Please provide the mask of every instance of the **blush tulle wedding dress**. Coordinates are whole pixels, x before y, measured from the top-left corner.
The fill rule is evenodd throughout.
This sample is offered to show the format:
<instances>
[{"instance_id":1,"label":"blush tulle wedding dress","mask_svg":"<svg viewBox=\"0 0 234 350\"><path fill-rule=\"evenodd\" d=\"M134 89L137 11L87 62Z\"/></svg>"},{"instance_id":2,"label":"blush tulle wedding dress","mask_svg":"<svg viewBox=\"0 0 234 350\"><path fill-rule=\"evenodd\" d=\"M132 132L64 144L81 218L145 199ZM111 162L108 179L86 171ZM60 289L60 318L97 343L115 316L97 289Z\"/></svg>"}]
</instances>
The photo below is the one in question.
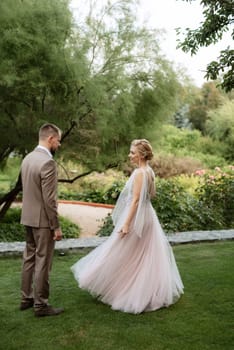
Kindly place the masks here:
<instances>
[{"instance_id":1,"label":"blush tulle wedding dress","mask_svg":"<svg viewBox=\"0 0 234 350\"><path fill-rule=\"evenodd\" d=\"M153 171L149 166L145 169L139 168L133 171L120 195L112 214L113 222L115 227L111 235L104 243L76 262L71 268L79 287L88 291L103 302L110 305L112 309L137 314L146 311L152 311L163 307L167 307L177 301L183 292L183 284L175 260L172 249L163 231L150 200L149 187L149 176L155 177ZM133 184L135 175L140 171L143 173L143 182L137 211L130 227L130 231L124 238L120 238L119 233L127 217L132 197Z\"/></svg>"}]
</instances>

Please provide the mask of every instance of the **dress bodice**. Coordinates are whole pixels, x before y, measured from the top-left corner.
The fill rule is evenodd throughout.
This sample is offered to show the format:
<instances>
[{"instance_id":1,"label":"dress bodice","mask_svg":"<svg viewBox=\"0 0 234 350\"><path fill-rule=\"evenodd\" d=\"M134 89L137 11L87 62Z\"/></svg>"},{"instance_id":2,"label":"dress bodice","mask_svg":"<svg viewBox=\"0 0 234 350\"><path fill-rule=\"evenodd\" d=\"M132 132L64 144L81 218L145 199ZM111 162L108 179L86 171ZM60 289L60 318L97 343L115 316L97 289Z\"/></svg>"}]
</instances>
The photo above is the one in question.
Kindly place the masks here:
<instances>
[{"instance_id":1,"label":"dress bodice","mask_svg":"<svg viewBox=\"0 0 234 350\"><path fill-rule=\"evenodd\" d=\"M146 215L146 209L150 203L151 195L149 190L150 186L150 182L154 181L154 175L153 170L149 167L145 168L141 168L135 169L126 183L118 199L114 209L112 213L112 217L115 227L121 218L125 217L128 212L132 199L133 195L133 188L135 177L141 171L143 175L142 187L141 188L137 211L135 217L133 225L135 231L137 235L141 236L142 231L144 224Z\"/></svg>"}]
</instances>

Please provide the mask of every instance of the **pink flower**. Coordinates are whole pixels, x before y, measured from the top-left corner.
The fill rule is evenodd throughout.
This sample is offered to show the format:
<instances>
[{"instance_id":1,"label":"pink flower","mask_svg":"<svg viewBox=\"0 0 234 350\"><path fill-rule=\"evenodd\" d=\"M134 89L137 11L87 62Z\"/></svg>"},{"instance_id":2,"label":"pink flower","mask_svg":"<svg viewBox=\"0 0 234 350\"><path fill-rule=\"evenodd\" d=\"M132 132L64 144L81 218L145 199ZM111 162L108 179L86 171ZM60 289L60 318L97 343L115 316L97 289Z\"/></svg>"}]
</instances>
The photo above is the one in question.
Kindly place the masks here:
<instances>
[{"instance_id":1,"label":"pink flower","mask_svg":"<svg viewBox=\"0 0 234 350\"><path fill-rule=\"evenodd\" d=\"M200 176L204 175L205 174L205 170L203 169L200 169L196 170L194 174Z\"/></svg>"},{"instance_id":2,"label":"pink flower","mask_svg":"<svg viewBox=\"0 0 234 350\"><path fill-rule=\"evenodd\" d=\"M230 165L229 168L234 171L234 166L232 165Z\"/></svg>"},{"instance_id":3,"label":"pink flower","mask_svg":"<svg viewBox=\"0 0 234 350\"><path fill-rule=\"evenodd\" d=\"M211 175L209 177L210 180L214 180L215 178L215 176Z\"/></svg>"},{"instance_id":4,"label":"pink flower","mask_svg":"<svg viewBox=\"0 0 234 350\"><path fill-rule=\"evenodd\" d=\"M220 167L215 167L215 170L219 172L221 172L221 171Z\"/></svg>"}]
</instances>

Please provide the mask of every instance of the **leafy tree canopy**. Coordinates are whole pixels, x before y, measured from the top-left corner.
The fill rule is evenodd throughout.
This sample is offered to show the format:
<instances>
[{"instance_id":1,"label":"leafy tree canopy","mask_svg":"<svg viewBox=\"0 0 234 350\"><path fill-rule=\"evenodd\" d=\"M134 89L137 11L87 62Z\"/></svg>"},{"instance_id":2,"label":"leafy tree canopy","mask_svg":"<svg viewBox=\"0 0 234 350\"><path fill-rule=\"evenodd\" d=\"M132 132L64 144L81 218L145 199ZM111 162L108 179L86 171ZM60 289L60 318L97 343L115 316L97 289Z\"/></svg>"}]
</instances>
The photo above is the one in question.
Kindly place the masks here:
<instances>
[{"instance_id":1,"label":"leafy tree canopy","mask_svg":"<svg viewBox=\"0 0 234 350\"><path fill-rule=\"evenodd\" d=\"M234 161L234 104L234 100L227 100L218 108L214 110L209 111L206 126L207 133L215 140L222 141L225 146L225 157L230 161Z\"/></svg>"},{"instance_id":2,"label":"leafy tree canopy","mask_svg":"<svg viewBox=\"0 0 234 350\"><path fill-rule=\"evenodd\" d=\"M216 43L222 39L224 32L230 31L231 36L230 39L230 45L234 37L234 29L233 25L234 21L234 5L233 0L201 0L200 3L203 7L204 20L201 24L201 26L196 29L191 29L187 28L184 34L185 38L183 40L179 40L179 47L185 52L191 52L192 55L196 54L200 47L208 46ZM227 92L232 90L234 86L234 51L229 45L226 49L221 51L219 56L216 61L213 61L208 64L205 78L215 80L220 79L221 81L220 85ZM181 35L181 29L177 27L177 34ZM190 0L184 0L187 1L193 2Z\"/></svg>"},{"instance_id":3,"label":"leafy tree canopy","mask_svg":"<svg viewBox=\"0 0 234 350\"><path fill-rule=\"evenodd\" d=\"M89 169L119 161L123 152L125 153L131 139L137 137L147 137L147 131L155 124L167 119L175 107L177 93L181 86L171 66L161 55L157 42L159 32L137 27L134 12L135 0L107 1L101 6L94 2L87 2L88 13L75 23L66 0L2 0L0 4L0 76L0 123L1 129L6 131L0 141L0 164L4 162L12 151L23 156L33 148L37 141L37 130L43 122L50 121L59 125L64 131L64 138L61 153L62 157L76 159Z\"/></svg>"},{"instance_id":4,"label":"leafy tree canopy","mask_svg":"<svg viewBox=\"0 0 234 350\"><path fill-rule=\"evenodd\" d=\"M192 127L196 129L201 131L204 136L206 133L206 123L208 116L208 112L217 108L222 104L223 99L223 95L219 89L215 86L214 82L208 82L203 84L202 88L198 92L193 101L190 105L189 113L188 117L190 122L192 123Z\"/></svg>"},{"instance_id":5,"label":"leafy tree canopy","mask_svg":"<svg viewBox=\"0 0 234 350\"><path fill-rule=\"evenodd\" d=\"M120 162L121 158L125 159L129 143L133 138L146 137L153 128L166 120L177 107L177 95L181 87L176 74L171 65L160 53L158 42L159 32L136 26L135 10L136 2L132 0L117 0L101 2L87 1L86 6L89 12L75 20L70 12L68 0L1 0L0 5L0 127L2 131L0 142L0 166L4 164L10 154L16 153L23 157L36 145L38 128L45 122L53 122L64 130L60 158L76 160L85 167L85 173L94 170L102 170ZM19 178L15 187L7 194L0 199L1 210L0 217L2 217L21 188Z\"/></svg>"}]
</instances>

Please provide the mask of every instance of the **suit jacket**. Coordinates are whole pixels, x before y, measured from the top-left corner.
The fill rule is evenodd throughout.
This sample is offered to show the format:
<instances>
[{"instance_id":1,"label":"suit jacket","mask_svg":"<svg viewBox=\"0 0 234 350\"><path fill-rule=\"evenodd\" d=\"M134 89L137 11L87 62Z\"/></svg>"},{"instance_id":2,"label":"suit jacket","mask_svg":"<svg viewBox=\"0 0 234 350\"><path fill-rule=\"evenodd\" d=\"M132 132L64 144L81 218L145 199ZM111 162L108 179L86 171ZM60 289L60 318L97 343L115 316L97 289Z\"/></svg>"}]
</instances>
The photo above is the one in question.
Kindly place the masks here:
<instances>
[{"instance_id":1,"label":"suit jacket","mask_svg":"<svg viewBox=\"0 0 234 350\"><path fill-rule=\"evenodd\" d=\"M23 190L23 201L22 206L21 223L24 225L39 228L49 228L52 230L59 228L59 224L57 208L57 168L55 162L44 149L36 148L32 152L27 155L24 159L21 166L21 175Z\"/></svg>"}]
</instances>

